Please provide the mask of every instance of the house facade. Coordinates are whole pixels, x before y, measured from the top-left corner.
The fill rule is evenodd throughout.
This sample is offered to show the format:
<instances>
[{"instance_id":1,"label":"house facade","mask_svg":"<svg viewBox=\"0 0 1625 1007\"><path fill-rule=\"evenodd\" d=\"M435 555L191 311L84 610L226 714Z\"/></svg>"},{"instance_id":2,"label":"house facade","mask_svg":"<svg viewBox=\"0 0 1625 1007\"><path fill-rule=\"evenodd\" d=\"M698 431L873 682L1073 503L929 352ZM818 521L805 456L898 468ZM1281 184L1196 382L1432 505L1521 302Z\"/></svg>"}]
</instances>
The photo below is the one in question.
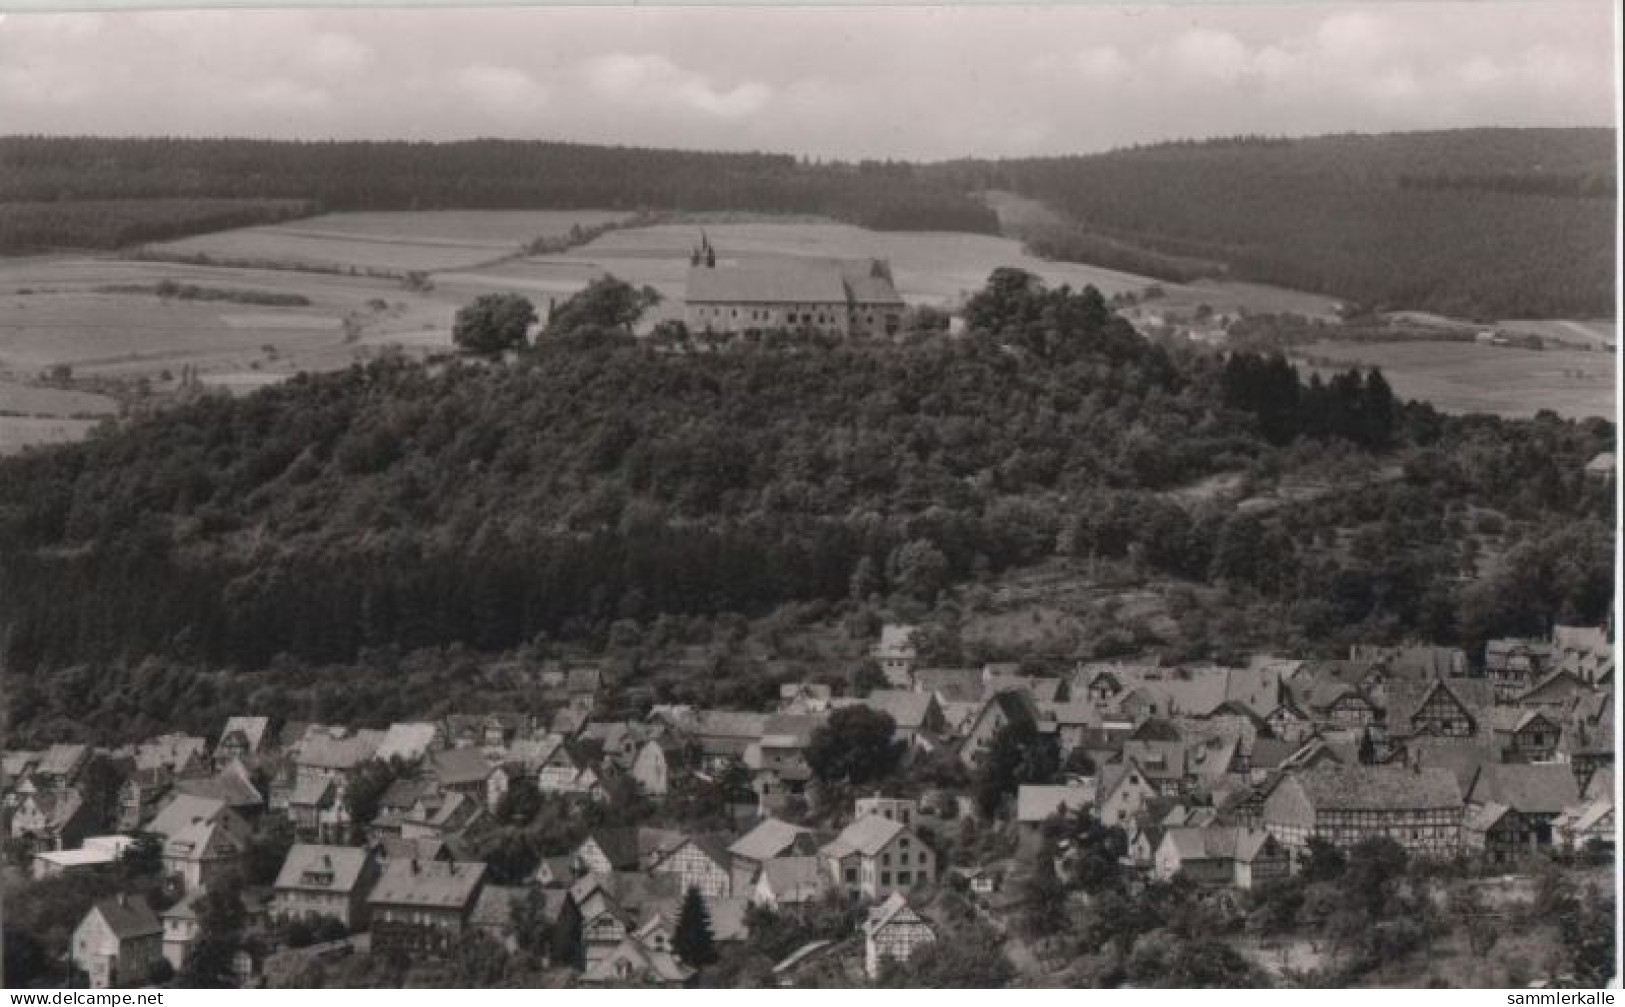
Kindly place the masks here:
<instances>
[{"instance_id":1,"label":"house facade","mask_svg":"<svg viewBox=\"0 0 1625 1007\"><path fill-rule=\"evenodd\" d=\"M1387 837L1396 841L1414 857L1449 858L1460 848L1464 801L1456 775L1445 769L1353 765L1329 766L1287 774L1265 799L1262 811L1263 826L1298 858L1306 852L1309 839L1318 837L1346 850L1369 838Z\"/></svg>"},{"instance_id":2,"label":"house facade","mask_svg":"<svg viewBox=\"0 0 1625 1007\"><path fill-rule=\"evenodd\" d=\"M163 958L163 926L159 918L143 899L120 896L96 903L76 927L70 939L70 957L73 965L86 974L91 989L146 986L154 965Z\"/></svg>"}]
</instances>

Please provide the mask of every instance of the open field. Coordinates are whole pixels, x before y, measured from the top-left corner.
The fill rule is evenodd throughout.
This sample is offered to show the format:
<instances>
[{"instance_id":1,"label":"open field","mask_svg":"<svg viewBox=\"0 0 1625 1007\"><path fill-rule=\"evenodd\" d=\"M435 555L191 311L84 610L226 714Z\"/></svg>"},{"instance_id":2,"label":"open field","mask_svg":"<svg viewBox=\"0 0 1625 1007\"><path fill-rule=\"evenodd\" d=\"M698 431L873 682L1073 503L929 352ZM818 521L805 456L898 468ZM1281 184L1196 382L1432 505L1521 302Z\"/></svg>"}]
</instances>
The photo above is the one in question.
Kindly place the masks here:
<instances>
[{"instance_id":1,"label":"open field","mask_svg":"<svg viewBox=\"0 0 1625 1007\"><path fill-rule=\"evenodd\" d=\"M119 403L105 396L81 391L27 385L0 380L0 415L39 417L85 417L117 414Z\"/></svg>"},{"instance_id":2,"label":"open field","mask_svg":"<svg viewBox=\"0 0 1625 1007\"><path fill-rule=\"evenodd\" d=\"M1495 327L1510 333L1539 335L1543 338L1571 343L1599 346L1618 346L1618 324L1612 320L1508 320L1495 323Z\"/></svg>"},{"instance_id":3,"label":"open field","mask_svg":"<svg viewBox=\"0 0 1625 1007\"><path fill-rule=\"evenodd\" d=\"M423 211L335 213L284 224L236 229L149 246L152 255L184 257L202 255L215 259L397 273L465 268L515 254L536 238L566 236L573 226L588 228L627 218L628 214L612 211L585 210L581 211Z\"/></svg>"},{"instance_id":4,"label":"open field","mask_svg":"<svg viewBox=\"0 0 1625 1007\"><path fill-rule=\"evenodd\" d=\"M0 416L0 455L14 454L30 446L69 443L82 440L99 420L32 417Z\"/></svg>"},{"instance_id":5,"label":"open field","mask_svg":"<svg viewBox=\"0 0 1625 1007\"><path fill-rule=\"evenodd\" d=\"M1335 369L1355 364L1380 367L1399 397L1426 400L1451 413L1484 412L1510 417L1530 416L1545 408L1572 419L1594 416L1615 419L1615 356L1609 353L1566 350L1537 351L1464 342L1415 342L1359 343L1329 341L1312 344L1294 353L1302 361L1322 369Z\"/></svg>"}]
</instances>

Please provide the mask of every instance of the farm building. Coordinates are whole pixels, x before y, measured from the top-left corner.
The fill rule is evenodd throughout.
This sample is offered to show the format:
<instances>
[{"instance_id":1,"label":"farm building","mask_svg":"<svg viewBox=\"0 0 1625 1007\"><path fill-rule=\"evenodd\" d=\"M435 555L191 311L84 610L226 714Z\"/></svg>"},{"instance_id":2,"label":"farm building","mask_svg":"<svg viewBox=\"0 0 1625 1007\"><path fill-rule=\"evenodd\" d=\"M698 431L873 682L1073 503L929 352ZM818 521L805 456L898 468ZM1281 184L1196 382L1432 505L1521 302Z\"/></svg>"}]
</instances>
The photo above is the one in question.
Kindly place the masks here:
<instances>
[{"instance_id":1,"label":"farm building","mask_svg":"<svg viewBox=\"0 0 1625 1007\"><path fill-rule=\"evenodd\" d=\"M905 305L895 288L889 264L886 260L777 257L718 263L715 250L704 238L692 255L685 296L685 321L690 330L725 334L774 329L806 329L841 337L889 335L899 330Z\"/></svg>"}]
</instances>

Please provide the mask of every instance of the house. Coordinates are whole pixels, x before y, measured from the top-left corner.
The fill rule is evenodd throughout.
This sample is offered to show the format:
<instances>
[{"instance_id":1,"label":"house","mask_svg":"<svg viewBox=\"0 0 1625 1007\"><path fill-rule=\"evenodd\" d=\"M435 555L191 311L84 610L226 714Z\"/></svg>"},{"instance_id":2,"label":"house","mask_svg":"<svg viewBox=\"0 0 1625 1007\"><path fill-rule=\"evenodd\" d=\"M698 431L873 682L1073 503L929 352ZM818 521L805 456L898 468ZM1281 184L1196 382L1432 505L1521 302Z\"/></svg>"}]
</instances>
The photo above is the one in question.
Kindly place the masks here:
<instances>
[{"instance_id":1,"label":"house","mask_svg":"<svg viewBox=\"0 0 1625 1007\"><path fill-rule=\"evenodd\" d=\"M184 967L193 945L201 931L197 910L197 903L205 893L193 890L159 914L163 930L162 955L177 973Z\"/></svg>"},{"instance_id":2,"label":"house","mask_svg":"<svg viewBox=\"0 0 1625 1007\"><path fill-rule=\"evenodd\" d=\"M252 765L266 749L270 741L270 721L268 717L246 716L229 717L216 742L213 754L214 763L217 769L235 761Z\"/></svg>"},{"instance_id":3,"label":"house","mask_svg":"<svg viewBox=\"0 0 1625 1007\"><path fill-rule=\"evenodd\" d=\"M1553 660L1552 647L1548 642L1534 639L1509 638L1486 641L1484 663L1485 677L1491 684L1497 703L1511 703L1537 681Z\"/></svg>"},{"instance_id":4,"label":"house","mask_svg":"<svg viewBox=\"0 0 1625 1007\"><path fill-rule=\"evenodd\" d=\"M1536 764L1507 764L1482 765L1464 794L1468 807L1492 804L1501 805L1519 814L1532 851L1549 847L1553 844L1553 822L1564 810L1580 803L1579 789L1569 767L1556 763Z\"/></svg>"},{"instance_id":5,"label":"house","mask_svg":"<svg viewBox=\"0 0 1625 1007\"><path fill-rule=\"evenodd\" d=\"M1375 702L1361 687L1333 679L1318 681L1306 696L1305 703L1314 722L1329 729L1353 732L1362 731L1377 720L1377 708Z\"/></svg>"},{"instance_id":6,"label":"house","mask_svg":"<svg viewBox=\"0 0 1625 1007\"><path fill-rule=\"evenodd\" d=\"M1390 685L1387 694L1386 729L1390 736L1431 735L1441 737L1470 737L1478 734L1485 727L1481 723L1482 712L1494 704L1493 685L1483 680L1434 678L1420 683L1403 682Z\"/></svg>"},{"instance_id":7,"label":"house","mask_svg":"<svg viewBox=\"0 0 1625 1007\"><path fill-rule=\"evenodd\" d=\"M829 889L829 879L823 864L817 856L784 856L770 859L762 865L750 894L752 904L774 909L786 906L802 904L820 899Z\"/></svg>"},{"instance_id":8,"label":"house","mask_svg":"<svg viewBox=\"0 0 1625 1007\"><path fill-rule=\"evenodd\" d=\"M918 653L914 643L917 627L906 625L888 624L882 626L879 642L870 653L888 684L895 688L910 688L914 685L913 672Z\"/></svg>"},{"instance_id":9,"label":"house","mask_svg":"<svg viewBox=\"0 0 1625 1007\"><path fill-rule=\"evenodd\" d=\"M947 724L940 704L934 694L900 689L872 690L866 697L860 700L841 699L832 701L834 708L862 705L889 715L896 725L896 737L912 744L920 734L940 735L945 732Z\"/></svg>"},{"instance_id":10,"label":"house","mask_svg":"<svg viewBox=\"0 0 1625 1007\"><path fill-rule=\"evenodd\" d=\"M701 754L710 766L719 766L742 759L747 748L761 739L769 717L765 714L750 712L719 710L690 710L672 719L672 725L677 732L697 745Z\"/></svg>"},{"instance_id":11,"label":"house","mask_svg":"<svg viewBox=\"0 0 1625 1007\"><path fill-rule=\"evenodd\" d=\"M1517 698L1517 706L1536 709L1556 715L1572 705L1576 699L1591 692L1591 686L1573 671L1559 668L1546 675Z\"/></svg>"},{"instance_id":12,"label":"house","mask_svg":"<svg viewBox=\"0 0 1625 1007\"><path fill-rule=\"evenodd\" d=\"M1448 858L1458 850L1464 803L1457 777L1446 769L1356 765L1328 766L1286 774L1266 798L1262 810L1263 825L1298 858L1305 853L1309 838L1318 837L1346 850L1366 839L1388 835L1415 857Z\"/></svg>"},{"instance_id":13,"label":"house","mask_svg":"<svg viewBox=\"0 0 1625 1007\"><path fill-rule=\"evenodd\" d=\"M298 784L324 779L338 782L374 755L384 736L384 732L366 730L354 732L345 727L312 724L290 750Z\"/></svg>"},{"instance_id":14,"label":"house","mask_svg":"<svg viewBox=\"0 0 1625 1007\"><path fill-rule=\"evenodd\" d=\"M1612 853L1616 845L1614 802L1611 795L1594 799L1567 809L1553 821L1554 844L1567 851L1578 852L1598 851Z\"/></svg>"},{"instance_id":15,"label":"house","mask_svg":"<svg viewBox=\"0 0 1625 1007\"><path fill-rule=\"evenodd\" d=\"M163 927L161 921L144 899L118 896L97 902L82 919L71 935L69 953L72 966L86 973L90 989L146 986L153 967L163 956Z\"/></svg>"},{"instance_id":16,"label":"house","mask_svg":"<svg viewBox=\"0 0 1625 1007\"><path fill-rule=\"evenodd\" d=\"M771 814L782 809L789 797L803 795L813 774L805 756L813 735L823 720L821 716L776 714L768 717L764 724L761 739L745 748L743 763L752 776L752 786L758 797L758 804L762 812Z\"/></svg>"},{"instance_id":17,"label":"house","mask_svg":"<svg viewBox=\"0 0 1625 1007\"><path fill-rule=\"evenodd\" d=\"M220 813L212 817L197 819L168 834L162 846L163 867L169 875L179 876L186 891L206 889L223 878L236 872L246 852L251 830L247 823L233 811L222 806Z\"/></svg>"},{"instance_id":18,"label":"house","mask_svg":"<svg viewBox=\"0 0 1625 1007\"><path fill-rule=\"evenodd\" d=\"M221 764L219 771L212 776L178 780L174 788L177 793L197 797L219 800L250 822L254 821L265 805L265 799L253 782L243 764L237 761Z\"/></svg>"},{"instance_id":19,"label":"house","mask_svg":"<svg viewBox=\"0 0 1625 1007\"><path fill-rule=\"evenodd\" d=\"M729 846L732 879L731 888L735 891L744 891L755 882L760 871L768 862L780 858L811 855L817 852L818 842L810 829L767 817Z\"/></svg>"},{"instance_id":20,"label":"house","mask_svg":"<svg viewBox=\"0 0 1625 1007\"><path fill-rule=\"evenodd\" d=\"M1131 757L1126 757L1123 762L1106 767L1101 771L1097 793L1097 814L1101 822L1107 825L1124 826L1140 814L1149 800L1159 795L1158 788L1137 761Z\"/></svg>"},{"instance_id":21,"label":"house","mask_svg":"<svg viewBox=\"0 0 1625 1007\"><path fill-rule=\"evenodd\" d=\"M917 800L909 798L884 797L878 794L872 796L854 799L854 818L870 815L877 815L888 820L899 822L906 826L912 826L919 811Z\"/></svg>"},{"instance_id":22,"label":"house","mask_svg":"<svg viewBox=\"0 0 1625 1007\"><path fill-rule=\"evenodd\" d=\"M1173 827L1166 829L1154 856L1154 874L1165 881L1181 875L1198 884L1228 886L1248 890L1267 881L1284 878L1290 873L1290 854L1268 831L1258 828L1210 825L1203 827Z\"/></svg>"},{"instance_id":23,"label":"house","mask_svg":"<svg viewBox=\"0 0 1625 1007\"><path fill-rule=\"evenodd\" d=\"M435 742L437 735L436 725L425 722L392 723L382 736L370 757L385 762L396 760L412 763L422 758Z\"/></svg>"},{"instance_id":24,"label":"house","mask_svg":"<svg viewBox=\"0 0 1625 1007\"><path fill-rule=\"evenodd\" d=\"M438 839L443 840L471 826L485 815L485 806L482 798L462 793L426 789L411 809L401 818L399 836L406 840Z\"/></svg>"},{"instance_id":25,"label":"house","mask_svg":"<svg viewBox=\"0 0 1625 1007\"><path fill-rule=\"evenodd\" d=\"M583 985L673 989L685 987L694 974L694 970L682 963L669 951L652 949L643 941L629 934L587 967L581 975Z\"/></svg>"},{"instance_id":26,"label":"house","mask_svg":"<svg viewBox=\"0 0 1625 1007\"><path fill-rule=\"evenodd\" d=\"M512 954L518 950L514 918L514 909L521 899L525 898L530 890L525 887L487 884L482 887L469 919L469 926L472 931L482 934Z\"/></svg>"},{"instance_id":27,"label":"house","mask_svg":"<svg viewBox=\"0 0 1625 1007\"><path fill-rule=\"evenodd\" d=\"M1465 652L1459 648L1410 644L1398 646L1357 645L1350 648L1350 660L1353 664L1382 669L1385 681L1391 683L1398 680L1419 681L1441 678L1466 676L1468 666Z\"/></svg>"},{"instance_id":28,"label":"house","mask_svg":"<svg viewBox=\"0 0 1625 1007\"><path fill-rule=\"evenodd\" d=\"M162 800L170 791L172 783L167 774L160 771L131 772L120 785L116 826L119 830L129 832L138 831L154 812Z\"/></svg>"},{"instance_id":29,"label":"house","mask_svg":"<svg viewBox=\"0 0 1625 1007\"><path fill-rule=\"evenodd\" d=\"M1614 661L1612 645L1604 628L1591 626L1554 626L1552 644L1556 668L1571 672L1583 681L1592 685L1601 684L1612 672Z\"/></svg>"},{"instance_id":30,"label":"house","mask_svg":"<svg viewBox=\"0 0 1625 1007\"><path fill-rule=\"evenodd\" d=\"M821 714L829 711L833 697L833 690L828 684L807 682L781 683L779 712L790 714Z\"/></svg>"},{"instance_id":31,"label":"house","mask_svg":"<svg viewBox=\"0 0 1625 1007\"><path fill-rule=\"evenodd\" d=\"M204 738L179 734L166 734L135 745L130 751L130 758L135 771L156 770L165 772L172 776L181 776L208 771L205 757L207 742Z\"/></svg>"},{"instance_id":32,"label":"house","mask_svg":"<svg viewBox=\"0 0 1625 1007\"><path fill-rule=\"evenodd\" d=\"M47 789L64 790L76 783L91 754L88 746L81 744L54 744L41 753L38 761L30 773L38 786Z\"/></svg>"},{"instance_id":33,"label":"house","mask_svg":"<svg viewBox=\"0 0 1625 1007\"><path fill-rule=\"evenodd\" d=\"M1464 849L1478 853L1491 865L1501 866L1513 863L1529 855L1534 849L1532 833L1524 816L1500 803L1488 802L1470 806L1464 816L1462 828L1462 845Z\"/></svg>"},{"instance_id":34,"label":"house","mask_svg":"<svg viewBox=\"0 0 1625 1007\"><path fill-rule=\"evenodd\" d=\"M297 844L290 848L273 887L273 915L281 920L327 918L336 920L351 930L364 929L366 922L367 896L380 868L370 850L355 847Z\"/></svg>"},{"instance_id":35,"label":"house","mask_svg":"<svg viewBox=\"0 0 1625 1007\"><path fill-rule=\"evenodd\" d=\"M1018 789L1016 807L1016 819L1019 824L1036 827L1055 814L1061 812L1076 812L1094 807L1096 794L1092 780L1088 783L1057 785L1022 784Z\"/></svg>"},{"instance_id":36,"label":"house","mask_svg":"<svg viewBox=\"0 0 1625 1007\"><path fill-rule=\"evenodd\" d=\"M865 970L872 980L878 978L885 962L906 963L920 948L935 941L935 932L928 922L910 907L902 892L893 892L879 905L871 908L863 927L865 946Z\"/></svg>"},{"instance_id":37,"label":"house","mask_svg":"<svg viewBox=\"0 0 1625 1007\"><path fill-rule=\"evenodd\" d=\"M1539 710L1514 707L1498 706L1483 712L1483 726L1493 737L1495 746L1505 761L1518 762L1544 762L1553 760L1556 755L1562 735L1562 727L1545 713Z\"/></svg>"},{"instance_id":38,"label":"house","mask_svg":"<svg viewBox=\"0 0 1625 1007\"><path fill-rule=\"evenodd\" d=\"M86 837L79 849L39 851L34 854L31 870L32 877L36 880L68 873L90 873L119 863L126 850L136 841L131 837L119 835Z\"/></svg>"},{"instance_id":39,"label":"house","mask_svg":"<svg viewBox=\"0 0 1625 1007\"><path fill-rule=\"evenodd\" d=\"M95 816L76 790L43 790L23 795L9 820L11 838L30 837L39 845L58 850L78 847L96 827Z\"/></svg>"},{"instance_id":40,"label":"house","mask_svg":"<svg viewBox=\"0 0 1625 1007\"><path fill-rule=\"evenodd\" d=\"M646 740L638 747L629 767L629 775L646 795L658 797L667 795L670 788L670 772L678 754L677 746L670 740L663 737Z\"/></svg>"},{"instance_id":41,"label":"house","mask_svg":"<svg viewBox=\"0 0 1625 1007\"><path fill-rule=\"evenodd\" d=\"M930 667L926 668L915 668L913 672L913 687L916 691L933 693L944 706L944 713L952 704L973 704L978 710L986 695L986 684L981 668L956 668Z\"/></svg>"},{"instance_id":42,"label":"house","mask_svg":"<svg viewBox=\"0 0 1625 1007\"><path fill-rule=\"evenodd\" d=\"M685 294L685 323L691 331L725 334L776 329L803 329L840 337L890 335L899 329L905 305L894 288L889 263L879 259L836 259L778 256L718 263L714 250L704 238L692 256Z\"/></svg>"},{"instance_id":43,"label":"house","mask_svg":"<svg viewBox=\"0 0 1625 1007\"><path fill-rule=\"evenodd\" d=\"M900 823L875 815L865 815L858 818L818 852L826 864L832 883L872 899L879 899L896 891L905 891L917 883L929 883L936 878L934 853L912 830Z\"/></svg>"},{"instance_id":44,"label":"house","mask_svg":"<svg viewBox=\"0 0 1625 1007\"><path fill-rule=\"evenodd\" d=\"M399 953L407 955L440 955L454 950L467 926L484 880L485 864L477 862L446 862L406 859L387 862L366 901L375 953Z\"/></svg>"},{"instance_id":45,"label":"house","mask_svg":"<svg viewBox=\"0 0 1625 1007\"><path fill-rule=\"evenodd\" d=\"M460 794L481 803L486 809L494 811L508 791L511 781L508 773L502 765L490 762L481 750L473 748L454 748L436 753L429 761L427 774L443 793Z\"/></svg>"},{"instance_id":46,"label":"house","mask_svg":"<svg viewBox=\"0 0 1625 1007\"><path fill-rule=\"evenodd\" d=\"M728 898L732 893L729 852L724 842L711 835L686 836L675 844L656 854L648 869L653 874L667 874L676 876L683 891L696 887L708 899Z\"/></svg>"},{"instance_id":47,"label":"house","mask_svg":"<svg viewBox=\"0 0 1625 1007\"><path fill-rule=\"evenodd\" d=\"M349 821L345 803L340 796L340 783L333 778L320 776L299 781L288 799L288 815L298 835L313 840L336 840L345 838Z\"/></svg>"},{"instance_id":48,"label":"house","mask_svg":"<svg viewBox=\"0 0 1625 1007\"><path fill-rule=\"evenodd\" d=\"M573 856L574 867L580 872L602 875L646 870L685 842L688 837L678 831L649 827L620 827L594 830L577 848Z\"/></svg>"},{"instance_id":49,"label":"house","mask_svg":"<svg viewBox=\"0 0 1625 1007\"><path fill-rule=\"evenodd\" d=\"M967 730L960 751L960 758L967 766L974 767L992 743L999 730L1010 724L1025 724L1037 730L1039 726L1038 710L1032 696L1023 690L1013 689L998 692L989 696Z\"/></svg>"}]
</instances>

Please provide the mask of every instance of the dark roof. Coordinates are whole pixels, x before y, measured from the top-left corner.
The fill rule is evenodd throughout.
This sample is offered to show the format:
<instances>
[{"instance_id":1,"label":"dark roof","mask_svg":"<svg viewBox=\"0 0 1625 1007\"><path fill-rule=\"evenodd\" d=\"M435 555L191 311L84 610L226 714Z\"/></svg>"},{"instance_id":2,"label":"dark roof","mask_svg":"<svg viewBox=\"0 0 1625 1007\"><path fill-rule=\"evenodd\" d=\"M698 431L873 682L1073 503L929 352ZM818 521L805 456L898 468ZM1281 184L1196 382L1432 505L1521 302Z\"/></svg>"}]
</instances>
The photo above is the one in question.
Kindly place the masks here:
<instances>
[{"instance_id":1,"label":"dark roof","mask_svg":"<svg viewBox=\"0 0 1625 1007\"><path fill-rule=\"evenodd\" d=\"M902 305L883 262L879 260L843 260L784 256L758 258L710 267L694 267L689 270L685 299L686 303L842 304L853 302Z\"/></svg>"},{"instance_id":2,"label":"dark roof","mask_svg":"<svg viewBox=\"0 0 1625 1007\"><path fill-rule=\"evenodd\" d=\"M1498 803L1523 813L1544 813L1555 814L1570 806L1580 803L1579 789L1570 766L1557 763L1527 764L1497 764L1481 766L1468 793L1468 799L1474 803Z\"/></svg>"},{"instance_id":3,"label":"dark roof","mask_svg":"<svg viewBox=\"0 0 1625 1007\"><path fill-rule=\"evenodd\" d=\"M94 905L95 911L99 912L119 941L162 933L162 922L143 897L132 897L121 896L102 900Z\"/></svg>"},{"instance_id":4,"label":"dark roof","mask_svg":"<svg viewBox=\"0 0 1625 1007\"><path fill-rule=\"evenodd\" d=\"M1413 769L1399 766L1325 765L1292 776L1317 810L1382 810L1459 807L1463 804L1461 791L1455 775L1446 769L1430 768Z\"/></svg>"}]
</instances>

